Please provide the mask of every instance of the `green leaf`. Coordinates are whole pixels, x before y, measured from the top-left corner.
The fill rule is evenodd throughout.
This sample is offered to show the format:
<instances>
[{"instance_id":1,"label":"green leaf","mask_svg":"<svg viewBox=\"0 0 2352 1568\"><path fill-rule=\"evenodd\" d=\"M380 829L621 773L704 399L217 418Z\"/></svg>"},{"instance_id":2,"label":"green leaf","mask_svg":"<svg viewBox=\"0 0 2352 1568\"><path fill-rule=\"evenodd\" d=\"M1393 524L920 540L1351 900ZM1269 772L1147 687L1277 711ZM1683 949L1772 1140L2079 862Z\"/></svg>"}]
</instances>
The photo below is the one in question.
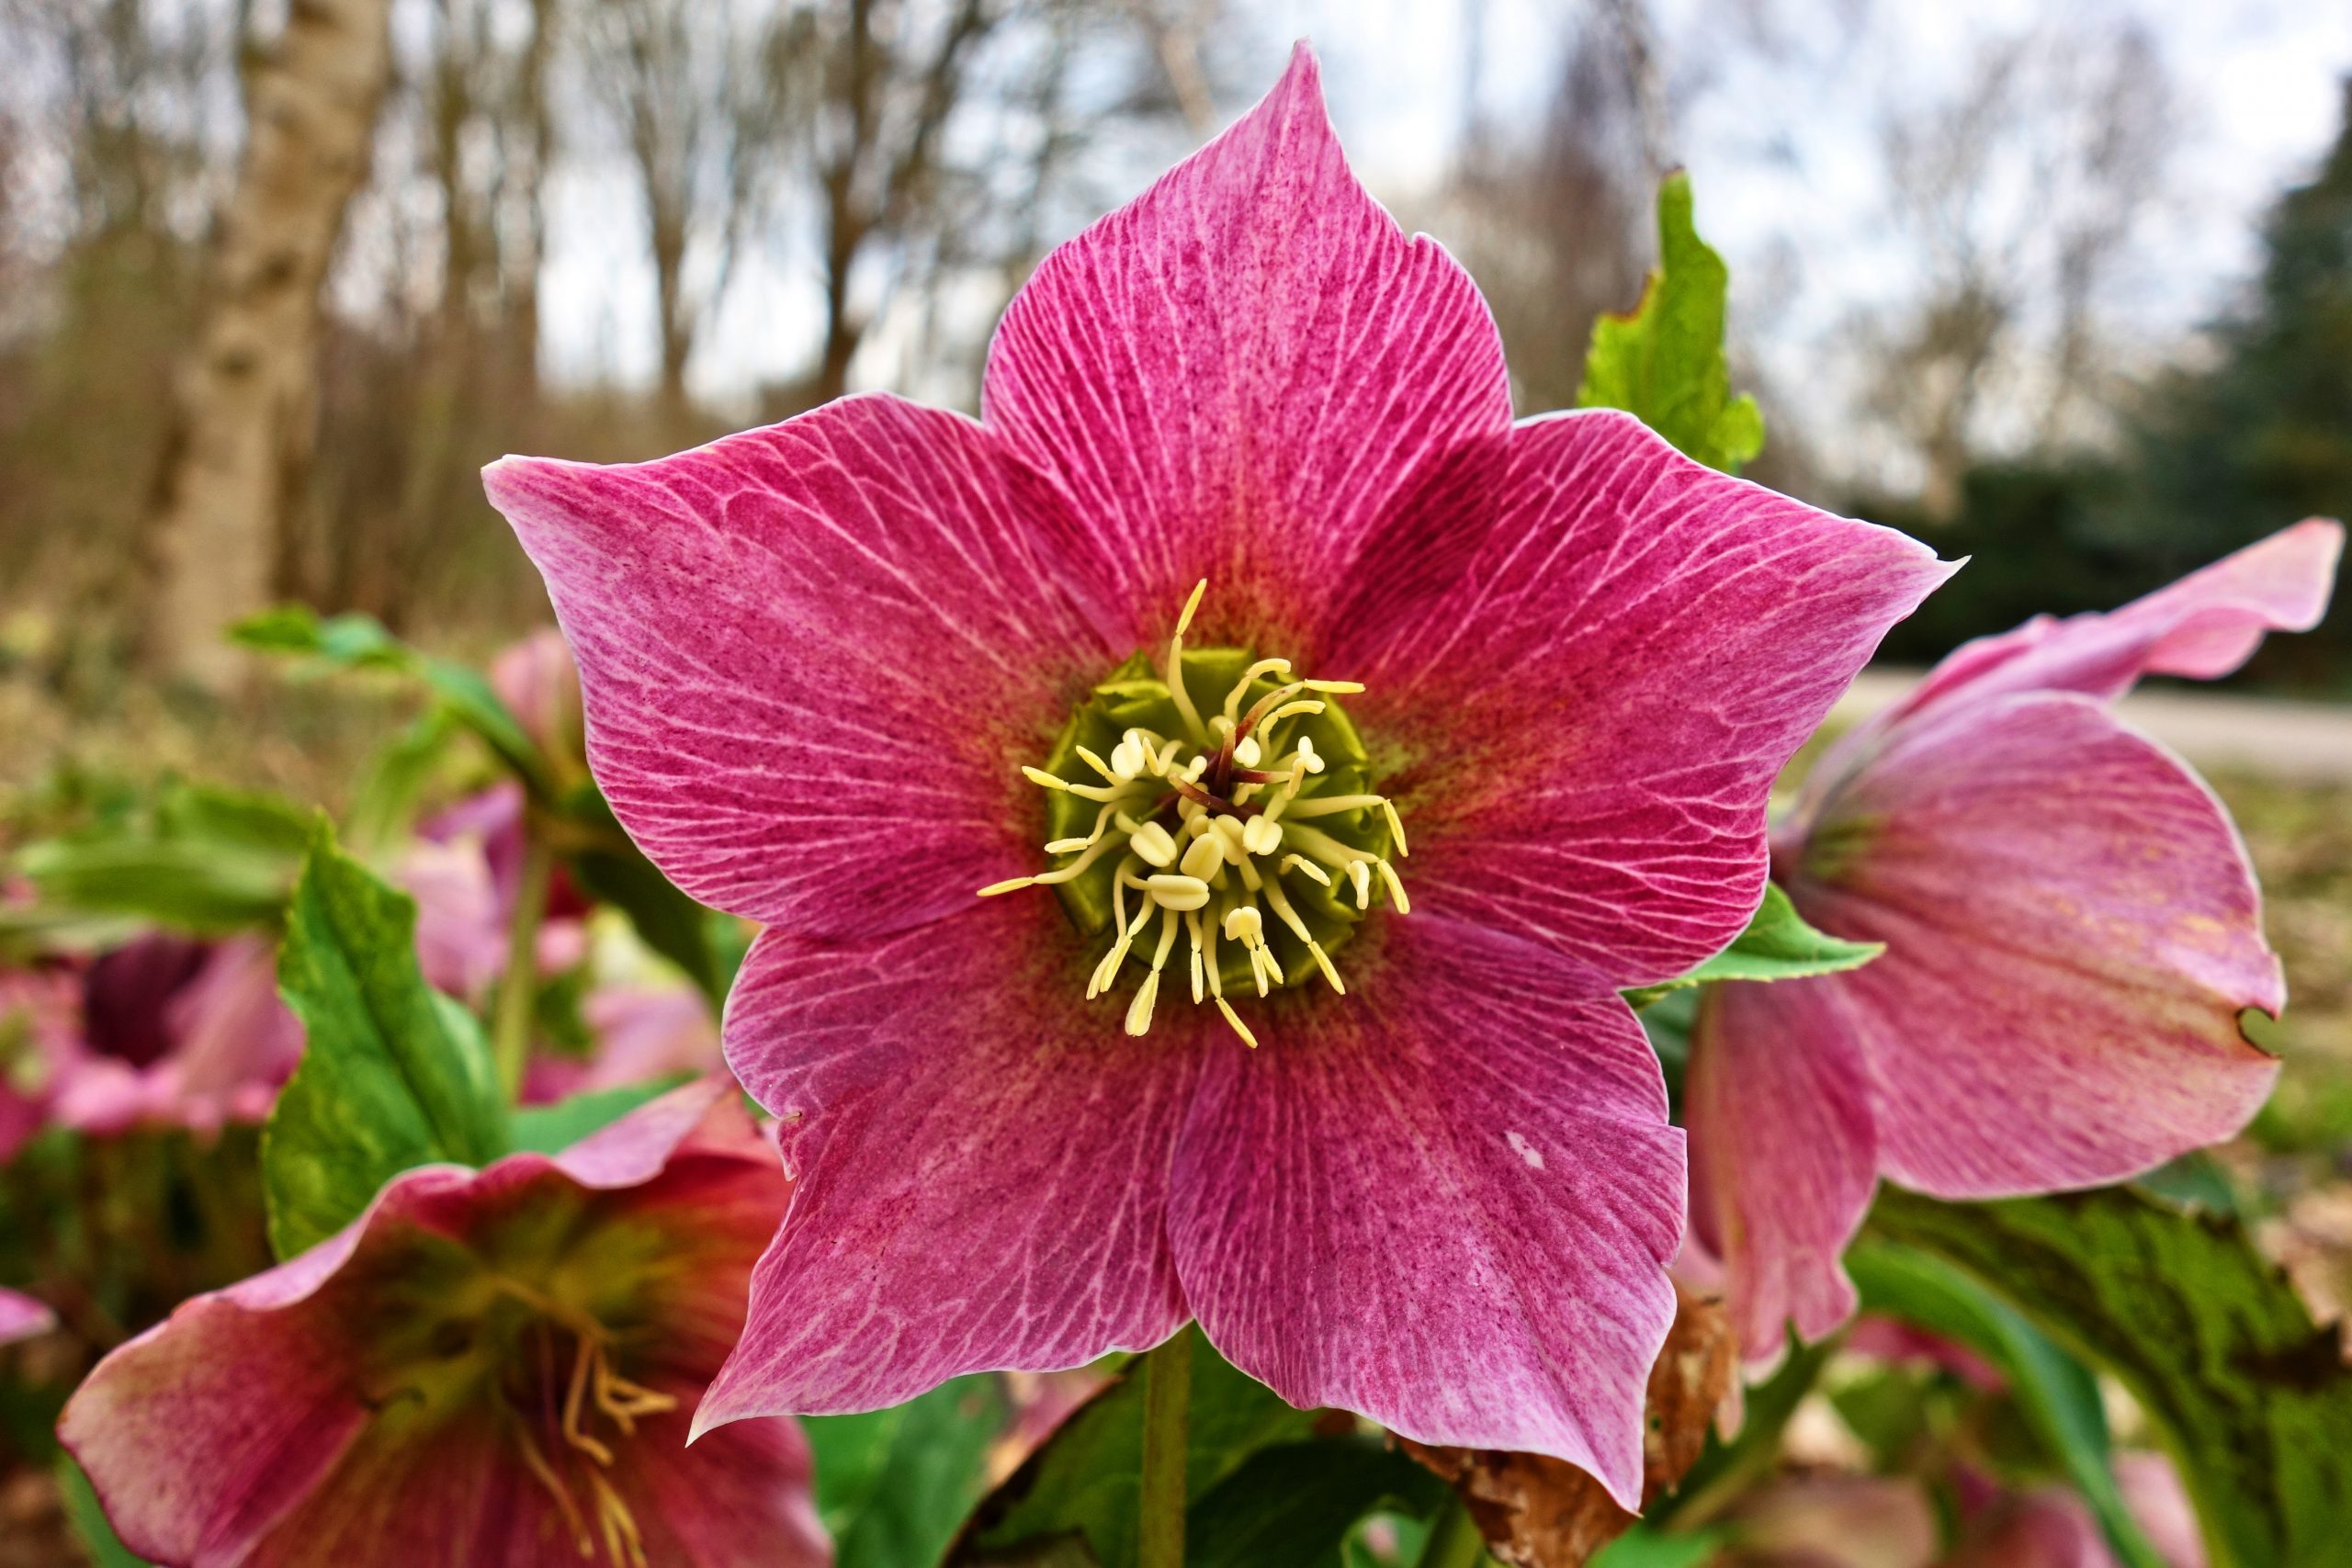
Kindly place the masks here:
<instances>
[{"instance_id":1,"label":"green leaf","mask_svg":"<svg viewBox=\"0 0 2352 1568\"><path fill-rule=\"evenodd\" d=\"M1778 885L1768 883L1762 902L1744 931L1730 945L1687 974L1662 984L1624 993L1633 1006L1643 1009L1671 991L1715 981L1777 981L1848 971L1871 962L1884 951L1883 943L1847 942L1810 927Z\"/></svg>"},{"instance_id":2,"label":"green leaf","mask_svg":"<svg viewBox=\"0 0 2352 1568\"><path fill-rule=\"evenodd\" d=\"M60 1453L55 1472L56 1484L68 1518L95 1568L150 1568L145 1560L131 1552L119 1540L104 1512L86 1476L70 1455Z\"/></svg>"},{"instance_id":3,"label":"green leaf","mask_svg":"<svg viewBox=\"0 0 2352 1568\"><path fill-rule=\"evenodd\" d=\"M1009 1412L995 1376L984 1374L953 1381L907 1404L868 1414L802 1418L815 1454L818 1509L835 1543L835 1568L933 1568L967 1515L986 1491L987 1451L1004 1428Z\"/></svg>"},{"instance_id":4,"label":"green leaf","mask_svg":"<svg viewBox=\"0 0 2352 1568\"><path fill-rule=\"evenodd\" d=\"M1348 1438L1279 1445L1260 1450L1187 1508L1185 1555L1188 1568L1258 1568L1261 1565L1310 1563L1338 1553L1358 1520L1383 1508L1425 1517L1450 1500L1450 1488L1429 1470L1372 1438Z\"/></svg>"},{"instance_id":5,"label":"green leaf","mask_svg":"<svg viewBox=\"0 0 2352 1568\"><path fill-rule=\"evenodd\" d=\"M414 904L336 848L322 820L289 904L279 963L280 989L307 1029L305 1054L266 1122L262 1156L271 1243L281 1258L290 1257L339 1230L358 1215L389 1178L413 1167L444 1161L480 1166L503 1152L503 1108L481 1027L462 1007L427 986L419 969L413 947Z\"/></svg>"},{"instance_id":6,"label":"green leaf","mask_svg":"<svg viewBox=\"0 0 2352 1568\"><path fill-rule=\"evenodd\" d=\"M1085 1540L1102 1568L1133 1568L1143 1418L1143 1379L1133 1367L1076 1413L976 1512L949 1563L996 1562L996 1552L1075 1535ZM1218 1356L1193 1326L1182 1331L1196 1337L1191 1350L1192 1389L1187 1430L1187 1497L1193 1506L1261 1449L1310 1438L1316 1415L1296 1410Z\"/></svg>"},{"instance_id":7,"label":"green leaf","mask_svg":"<svg viewBox=\"0 0 2352 1568\"><path fill-rule=\"evenodd\" d=\"M1687 456L1733 474L1762 448L1762 419L1751 397L1732 398L1724 350L1728 271L1720 256L1699 238L1692 222L1693 200L1688 176L1678 170L1661 182L1657 208L1661 264L1650 276L1636 309L1630 315L1604 315L1596 322L1577 405L1629 411Z\"/></svg>"},{"instance_id":8,"label":"green leaf","mask_svg":"<svg viewBox=\"0 0 2352 1568\"><path fill-rule=\"evenodd\" d=\"M1670 1535L1654 1529L1638 1521L1634 1528L1603 1547L1590 1561L1588 1568L1695 1568L1713 1560L1728 1540L1724 1531L1711 1529L1690 1534Z\"/></svg>"},{"instance_id":9,"label":"green leaf","mask_svg":"<svg viewBox=\"0 0 2352 1568\"><path fill-rule=\"evenodd\" d=\"M2352 1370L2344 1365L2338 1332L2315 1326L2291 1287L2227 1216L2182 1213L2125 1189L1962 1207L1890 1190L1875 1205L1870 1226L1878 1235L1945 1259L2129 1389L2178 1459L2219 1568L2320 1568L2343 1562L2344 1521L2352 1516Z\"/></svg>"},{"instance_id":10,"label":"green leaf","mask_svg":"<svg viewBox=\"0 0 2352 1568\"><path fill-rule=\"evenodd\" d=\"M732 970L723 965L711 936L708 911L672 884L632 842L593 783L582 784L564 801L564 814L579 843L565 858L574 879L584 892L624 911L647 946L678 965L717 1007L723 1006Z\"/></svg>"},{"instance_id":11,"label":"green leaf","mask_svg":"<svg viewBox=\"0 0 2352 1568\"><path fill-rule=\"evenodd\" d=\"M147 823L122 824L28 845L17 862L52 920L62 912L149 921L209 937L276 925L308 840L311 817L301 808L277 797L179 784L166 787Z\"/></svg>"},{"instance_id":12,"label":"green leaf","mask_svg":"<svg viewBox=\"0 0 2352 1568\"><path fill-rule=\"evenodd\" d=\"M345 822L345 837L359 852L370 854L392 851L411 834L424 790L459 727L447 708L435 704L384 744L372 755L356 785Z\"/></svg>"},{"instance_id":13,"label":"green leaf","mask_svg":"<svg viewBox=\"0 0 2352 1568\"><path fill-rule=\"evenodd\" d=\"M231 638L244 647L282 655L312 657L345 669L389 671L418 681L450 716L476 734L543 800L553 793L552 771L546 757L481 672L458 663L427 655L394 637L371 617L345 614L323 621L308 606L289 604L248 617L232 628Z\"/></svg>"},{"instance_id":14,"label":"green leaf","mask_svg":"<svg viewBox=\"0 0 2352 1568\"><path fill-rule=\"evenodd\" d=\"M2006 1374L2021 1413L2041 1444L2096 1512L2119 1557L2130 1568L2165 1568L2125 1507L2110 1470L2110 1438L2095 1377L2016 1310L1950 1262L1923 1250L1865 1235L1849 1249L1845 1261L1867 1310L1886 1313L1966 1346L1986 1358Z\"/></svg>"},{"instance_id":15,"label":"green leaf","mask_svg":"<svg viewBox=\"0 0 2352 1568\"><path fill-rule=\"evenodd\" d=\"M507 1114L507 1150L555 1155L684 1082L680 1077L671 1077L646 1083L628 1085L574 1095L551 1104L516 1108Z\"/></svg>"}]
</instances>

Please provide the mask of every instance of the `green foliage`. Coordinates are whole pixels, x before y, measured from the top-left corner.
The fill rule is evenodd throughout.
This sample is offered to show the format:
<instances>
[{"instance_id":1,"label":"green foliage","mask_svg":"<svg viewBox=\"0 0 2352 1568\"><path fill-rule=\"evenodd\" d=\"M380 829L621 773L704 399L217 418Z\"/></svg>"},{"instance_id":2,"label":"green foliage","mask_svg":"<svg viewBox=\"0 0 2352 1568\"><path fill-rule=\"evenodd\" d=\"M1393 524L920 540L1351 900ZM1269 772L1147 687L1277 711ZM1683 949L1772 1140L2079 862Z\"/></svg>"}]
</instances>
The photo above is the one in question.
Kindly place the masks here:
<instances>
[{"instance_id":1,"label":"green foliage","mask_svg":"<svg viewBox=\"0 0 2352 1568\"><path fill-rule=\"evenodd\" d=\"M2098 1515L2120 1562L2130 1568L2165 1568L2126 1509L2110 1470L2110 1440L2095 1377L2012 1307L1955 1265L1928 1251L1866 1236L1850 1247L1845 1261L1867 1309L1897 1317L1975 1349L2006 1375L2029 1427Z\"/></svg>"},{"instance_id":2,"label":"green foliage","mask_svg":"<svg viewBox=\"0 0 2352 1568\"><path fill-rule=\"evenodd\" d=\"M145 920L203 936L277 926L310 835L310 818L295 806L275 798L178 783L163 791L148 821L108 825L29 845L18 856L17 868L35 887L42 914Z\"/></svg>"},{"instance_id":3,"label":"green foliage","mask_svg":"<svg viewBox=\"0 0 2352 1568\"><path fill-rule=\"evenodd\" d=\"M950 1562L994 1561L993 1553L1075 1535L1086 1540L1101 1568L1134 1568L1145 1382L1136 1365L1063 1423L1048 1441L976 1511ZM1314 1413L1295 1410L1261 1384L1232 1368L1189 1325L1183 1332L1196 1337L1190 1355L1192 1388L1187 1436L1187 1495L1191 1507L1240 1468L1253 1452L1309 1438L1316 1419Z\"/></svg>"},{"instance_id":4,"label":"green foliage","mask_svg":"<svg viewBox=\"0 0 2352 1568\"><path fill-rule=\"evenodd\" d=\"M123 1545L110 1524L85 1472L71 1457L61 1453L56 1462L56 1485L68 1519L95 1568L148 1568L148 1563Z\"/></svg>"},{"instance_id":5,"label":"green foliage","mask_svg":"<svg viewBox=\"0 0 2352 1568\"><path fill-rule=\"evenodd\" d=\"M459 663L429 656L397 638L369 616L348 614L322 619L307 605L288 604L250 616L232 628L231 638L244 647L270 653L313 658L345 669L386 671L417 680L451 717L479 736L537 795L544 797L554 789L548 761L481 672Z\"/></svg>"},{"instance_id":6,"label":"green foliage","mask_svg":"<svg viewBox=\"0 0 2352 1568\"><path fill-rule=\"evenodd\" d=\"M503 1151L503 1109L480 1026L464 1009L425 984L413 948L415 905L339 850L322 822L290 900L279 964L280 989L307 1029L305 1054L267 1119L262 1152L271 1243L280 1257L290 1257L337 1231L360 1213L388 1179L409 1168L441 1161L481 1165Z\"/></svg>"},{"instance_id":7,"label":"green foliage","mask_svg":"<svg viewBox=\"0 0 2352 1568\"><path fill-rule=\"evenodd\" d=\"M1810 927L1778 885L1768 884L1761 904L1745 930L1725 949L1685 975L1668 982L1625 993L1635 1008L1645 1008L1668 992L1714 981L1770 982L1847 971L1867 964L1884 951L1884 944L1847 942Z\"/></svg>"},{"instance_id":8,"label":"green foliage","mask_svg":"<svg viewBox=\"0 0 2352 1568\"><path fill-rule=\"evenodd\" d=\"M933 1568L963 1520L986 1490L987 1452L1002 1430L1009 1412L996 1377L984 1374L955 1380L907 1404L871 1413L806 1418L803 1424L815 1453L817 1498L820 1517L835 1540L835 1568Z\"/></svg>"},{"instance_id":9,"label":"green foliage","mask_svg":"<svg viewBox=\"0 0 2352 1568\"><path fill-rule=\"evenodd\" d=\"M564 816L578 845L566 859L576 883L590 896L622 909L648 947L677 964L717 1007L723 1005L733 967L723 964L711 934L711 914L671 883L629 840L593 782L574 790L564 801Z\"/></svg>"},{"instance_id":10,"label":"green foliage","mask_svg":"<svg viewBox=\"0 0 2352 1568\"><path fill-rule=\"evenodd\" d=\"M1875 1235L1941 1259L2125 1386L2158 1427L2180 1463L2220 1568L2316 1568L2342 1562L2343 1521L2352 1516L2352 1380L2335 1330L2317 1328L2291 1288L2228 1217L2183 1213L2125 1189L1961 1207L1890 1190L1882 1196L1870 1223Z\"/></svg>"},{"instance_id":11,"label":"green foliage","mask_svg":"<svg viewBox=\"0 0 2352 1568\"><path fill-rule=\"evenodd\" d=\"M1698 461L1732 474L1761 450L1764 434L1760 414L1751 396L1733 397L1724 349L1728 272L1721 257L1700 238L1693 224L1693 200L1688 175L1678 171L1662 181L1657 204L1660 263L1648 280L1641 300L1632 314L1604 316L1596 322L1577 400L1580 407L1609 407L1629 411L1681 451Z\"/></svg>"},{"instance_id":12,"label":"green foliage","mask_svg":"<svg viewBox=\"0 0 2352 1568\"><path fill-rule=\"evenodd\" d=\"M662 1094L679 1086L681 1080L673 1077L577 1094L552 1104L516 1108L508 1114L504 1145L507 1151L555 1154L626 1115Z\"/></svg>"},{"instance_id":13,"label":"green foliage","mask_svg":"<svg viewBox=\"0 0 2352 1568\"><path fill-rule=\"evenodd\" d=\"M1432 1472L1375 1438L1351 1437L1272 1446L1259 1450L1187 1508L1187 1568L1260 1568L1274 1564L1314 1564L1334 1561L1357 1522L1369 1513L1390 1509L1425 1517L1450 1501L1450 1490Z\"/></svg>"}]
</instances>

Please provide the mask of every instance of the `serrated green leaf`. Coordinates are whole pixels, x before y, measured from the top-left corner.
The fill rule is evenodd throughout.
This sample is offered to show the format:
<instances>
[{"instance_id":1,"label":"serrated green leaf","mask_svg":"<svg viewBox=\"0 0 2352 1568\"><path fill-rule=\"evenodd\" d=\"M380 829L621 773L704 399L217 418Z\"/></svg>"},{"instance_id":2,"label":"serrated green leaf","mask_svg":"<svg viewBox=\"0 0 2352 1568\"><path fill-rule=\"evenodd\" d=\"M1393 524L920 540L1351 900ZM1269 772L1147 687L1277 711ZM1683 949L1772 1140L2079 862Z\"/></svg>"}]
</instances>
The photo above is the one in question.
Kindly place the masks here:
<instances>
[{"instance_id":1,"label":"serrated green leaf","mask_svg":"<svg viewBox=\"0 0 2352 1568\"><path fill-rule=\"evenodd\" d=\"M322 821L289 903L278 968L281 991L306 1028L305 1053L265 1125L262 1160L271 1244L281 1258L290 1257L337 1231L359 1214L389 1178L415 1166L445 1161L479 1166L504 1152L503 1110L479 1024L461 1006L426 985L413 947L416 905L339 850Z\"/></svg>"},{"instance_id":2,"label":"serrated green leaf","mask_svg":"<svg viewBox=\"0 0 2352 1568\"><path fill-rule=\"evenodd\" d=\"M1949 1205L1894 1190L1883 1194L1869 1223L1875 1235L1947 1259L2070 1349L2121 1382L2166 1438L2196 1503L2216 1568L2330 1568L2344 1562L2344 1521L2352 1517L2352 1370L2345 1366L2338 1332L2316 1326L2292 1288L2229 1217L2182 1212L2121 1189L1974 1205Z\"/></svg>"},{"instance_id":3,"label":"serrated green leaf","mask_svg":"<svg viewBox=\"0 0 2352 1568\"><path fill-rule=\"evenodd\" d=\"M1009 1411L996 1377L985 1374L954 1380L907 1404L870 1413L804 1418L803 1425L815 1454L817 1497L820 1517L835 1542L835 1568L933 1568L986 1487L987 1451L1004 1429Z\"/></svg>"},{"instance_id":4,"label":"serrated green leaf","mask_svg":"<svg viewBox=\"0 0 2352 1568\"><path fill-rule=\"evenodd\" d=\"M1852 970L1873 960L1884 951L1884 943L1846 942L1809 926L1777 884L1767 884L1763 900L1744 931L1726 948L1685 975L1664 983L1626 992L1627 1000L1637 1009L1645 1008L1670 992L1714 981L1771 982Z\"/></svg>"},{"instance_id":5,"label":"serrated green leaf","mask_svg":"<svg viewBox=\"0 0 2352 1568\"><path fill-rule=\"evenodd\" d=\"M307 605L282 605L248 617L232 628L231 638L243 646L280 655L314 657L342 668L390 671L417 680L454 718L479 736L536 795L545 799L553 792L553 773L547 758L481 673L462 664L426 654L398 639L371 617L345 614L323 621Z\"/></svg>"},{"instance_id":6,"label":"serrated green leaf","mask_svg":"<svg viewBox=\"0 0 2352 1568\"><path fill-rule=\"evenodd\" d=\"M1867 1235L1850 1247L1845 1261L1866 1309L1894 1316L1973 1348L2004 1371L2029 1427L2097 1514L2119 1559L2129 1568L2165 1568L2164 1560L2146 1540L2124 1504L2111 1473L2109 1433L2095 1377L2018 1312L1954 1265L1929 1252Z\"/></svg>"},{"instance_id":7,"label":"serrated green leaf","mask_svg":"<svg viewBox=\"0 0 2352 1568\"><path fill-rule=\"evenodd\" d=\"M1688 176L1678 170L1661 183L1657 202L1660 260L1633 313L1603 315L1596 323L1577 401L1580 407L1607 407L1629 411L1686 455L1729 474L1760 452L1764 435L1761 415L1750 396L1732 397L1724 345L1728 272L1721 257L1700 238L1693 224L1693 200Z\"/></svg>"},{"instance_id":8,"label":"serrated green leaf","mask_svg":"<svg viewBox=\"0 0 2352 1568\"><path fill-rule=\"evenodd\" d=\"M1062 1424L1039 1450L977 1509L948 1561L952 1564L999 1562L995 1553L1079 1536L1104 1568L1134 1568L1143 1418L1143 1382L1138 1362ZM1295 1410L1261 1384L1226 1362L1190 1325L1192 1388L1187 1426L1187 1504L1193 1506L1259 1450L1310 1437L1317 1414Z\"/></svg>"},{"instance_id":9,"label":"serrated green leaf","mask_svg":"<svg viewBox=\"0 0 2352 1568\"><path fill-rule=\"evenodd\" d=\"M1259 1450L1187 1509L1185 1558L1189 1568L1260 1568L1263 1565L1314 1562L1337 1554L1356 1523L1374 1511L1389 1510L1424 1518L1451 1499L1451 1490L1431 1472L1376 1440L1349 1438L1283 1444Z\"/></svg>"}]
</instances>

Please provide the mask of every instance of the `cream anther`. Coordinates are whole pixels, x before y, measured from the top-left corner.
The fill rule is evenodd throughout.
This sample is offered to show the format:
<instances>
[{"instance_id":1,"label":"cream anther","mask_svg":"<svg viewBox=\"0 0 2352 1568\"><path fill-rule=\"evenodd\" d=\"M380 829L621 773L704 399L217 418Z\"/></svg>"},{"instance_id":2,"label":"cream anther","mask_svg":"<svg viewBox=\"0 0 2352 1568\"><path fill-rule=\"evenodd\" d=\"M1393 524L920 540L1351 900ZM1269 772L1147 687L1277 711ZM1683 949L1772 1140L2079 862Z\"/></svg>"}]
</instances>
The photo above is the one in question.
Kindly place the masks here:
<instances>
[{"instance_id":1,"label":"cream anther","mask_svg":"<svg viewBox=\"0 0 2352 1568\"><path fill-rule=\"evenodd\" d=\"M1178 851L1172 838L1165 829L1155 821L1146 823L1132 831L1129 841L1131 849L1149 864L1164 868L1174 863L1178 858Z\"/></svg>"},{"instance_id":2,"label":"cream anther","mask_svg":"<svg viewBox=\"0 0 2352 1568\"><path fill-rule=\"evenodd\" d=\"M1183 874L1206 882L1214 876L1223 865L1224 856L1222 843L1215 835L1204 835L1194 838L1182 853L1180 868Z\"/></svg>"},{"instance_id":3,"label":"cream anther","mask_svg":"<svg viewBox=\"0 0 2352 1568\"><path fill-rule=\"evenodd\" d=\"M1176 911L1198 909L1207 905L1211 891L1206 882L1197 877L1177 874L1161 874L1148 877L1145 886L1150 897L1163 908Z\"/></svg>"}]
</instances>

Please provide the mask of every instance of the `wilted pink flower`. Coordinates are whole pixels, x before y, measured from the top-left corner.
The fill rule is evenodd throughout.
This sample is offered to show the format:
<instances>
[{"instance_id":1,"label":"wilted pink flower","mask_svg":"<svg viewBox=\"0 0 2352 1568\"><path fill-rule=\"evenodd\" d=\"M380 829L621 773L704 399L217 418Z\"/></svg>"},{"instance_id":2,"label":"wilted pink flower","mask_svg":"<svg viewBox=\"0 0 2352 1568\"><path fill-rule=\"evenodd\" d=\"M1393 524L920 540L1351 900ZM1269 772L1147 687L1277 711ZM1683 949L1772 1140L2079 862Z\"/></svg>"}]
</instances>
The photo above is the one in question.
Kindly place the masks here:
<instances>
[{"instance_id":1,"label":"wilted pink flower","mask_svg":"<svg viewBox=\"0 0 2352 1568\"><path fill-rule=\"evenodd\" d=\"M55 1315L45 1303L20 1292L0 1287L0 1347L46 1332L55 1325Z\"/></svg>"},{"instance_id":2,"label":"wilted pink flower","mask_svg":"<svg viewBox=\"0 0 2352 1568\"><path fill-rule=\"evenodd\" d=\"M301 1055L302 1026L277 995L274 947L261 936L239 936L210 944L155 932L99 957L82 972L77 1048L57 1076L50 1114L57 1123L107 1135L149 1125L175 1125L209 1133L231 1122L258 1122Z\"/></svg>"},{"instance_id":3,"label":"wilted pink flower","mask_svg":"<svg viewBox=\"0 0 2352 1568\"><path fill-rule=\"evenodd\" d=\"M829 1556L809 1500L806 1440L788 1419L747 1423L686 1449L687 1411L737 1336L749 1271L789 1197L780 1163L721 1082L677 1089L556 1156L517 1154L480 1171L440 1166L403 1172L353 1225L281 1267L181 1305L169 1319L105 1358L68 1404L59 1427L127 1545L161 1563L406 1568L424 1563L679 1565L819 1564Z\"/></svg>"},{"instance_id":4,"label":"wilted pink flower","mask_svg":"<svg viewBox=\"0 0 2352 1568\"><path fill-rule=\"evenodd\" d=\"M1159 1341L1194 1315L1220 1351L1295 1404L1352 1408L1421 1439L1561 1455L1638 1501L1643 1379L1670 1322L1684 1172L1656 1062L1616 987L1673 976L1730 941L1761 896L1769 782L1880 637L1943 573L1922 547L1701 468L1621 413L1512 421L1499 340L1476 288L1434 243L1405 236L1349 175L1305 50L1264 104L1143 196L1048 257L1006 312L986 369L984 421L864 396L654 464L616 468L507 458L487 483L544 574L582 671L591 765L636 841L690 895L764 924L726 1012L729 1061L777 1115L800 1190L756 1281L746 1337L696 1419L876 1407L973 1369L1054 1370ZM1411 913L1397 873L1411 824Z\"/></svg>"},{"instance_id":5,"label":"wilted pink flower","mask_svg":"<svg viewBox=\"0 0 2352 1568\"><path fill-rule=\"evenodd\" d=\"M1694 1030L1685 1100L1693 1169L1692 1228L1725 1261L1743 1345L1753 1359L1778 1352L1786 1321L1817 1337L1853 1312L1855 1295L1838 1263L1880 1174L1939 1198L1979 1199L2109 1183L2236 1132L2267 1097L2277 1065L2241 1034L2241 1010L2278 1011L2284 983L2262 934L2256 882L2237 832L2208 788L2177 758L2118 721L2106 705L2146 673L2212 678L2238 667L2270 629L2308 629L2324 612L2343 534L2335 523L2303 523L2114 613L2035 622L1956 650L1903 701L1846 739L1816 767L1772 842L1773 874L1807 920L1842 939L1886 942L1886 953L1856 971L1815 979L1711 987Z\"/></svg>"}]
</instances>

